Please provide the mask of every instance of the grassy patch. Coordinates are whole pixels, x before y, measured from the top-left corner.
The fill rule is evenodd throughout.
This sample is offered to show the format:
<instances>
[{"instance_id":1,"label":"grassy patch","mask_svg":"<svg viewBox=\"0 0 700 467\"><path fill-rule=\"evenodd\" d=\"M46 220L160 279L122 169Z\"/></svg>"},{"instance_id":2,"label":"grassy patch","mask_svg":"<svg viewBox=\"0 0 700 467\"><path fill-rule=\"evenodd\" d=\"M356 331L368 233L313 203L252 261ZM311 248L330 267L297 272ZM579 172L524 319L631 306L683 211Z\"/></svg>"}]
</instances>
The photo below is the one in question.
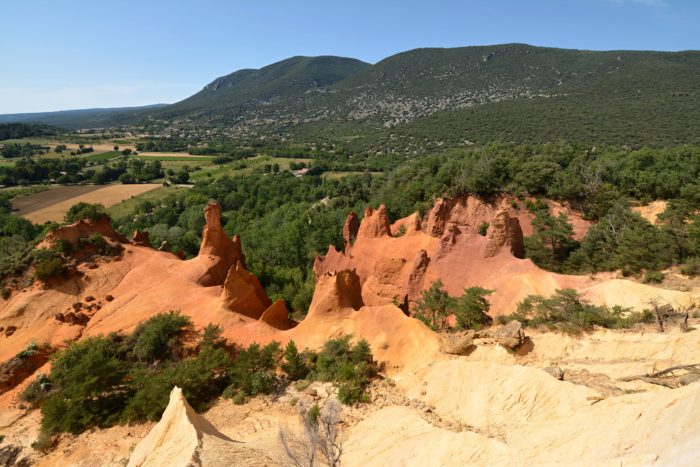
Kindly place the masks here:
<instances>
[{"instance_id":1,"label":"grassy patch","mask_svg":"<svg viewBox=\"0 0 700 467\"><path fill-rule=\"evenodd\" d=\"M336 172L326 172L323 174L323 178L328 179L338 179L353 175L361 175L365 173L360 171L340 171ZM369 172L374 176L383 176L383 172Z\"/></svg>"},{"instance_id":2,"label":"grassy patch","mask_svg":"<svg viewBox=\"0 0 700 467\"><path fill-rule=\"evenodd\" d=\"M206 156L147 156L138 155L134 156L129 156L129 157L145 161L149 161L160 160L161 162L168 161L176 161L199 162L210 162L214 157Z\"/></svg>"},{"instance_id":3,"label":"grassy patch","mask_svg":"<svg viewBox=\"0 0 700 467\"><path fill-rule=\"evenodd\" d=\"M141 202L146 200L153 201L157 201L166 197L171 194L178 193L190 189L185 187L169 187L163 186L139 195L134 196L111 207L108 210L109 215L114 219L127 216L133 213L137 205Z\"/></svg>"},{"instance_id":4,"label":"grassy patch","mask_svg":"<svg viewBox=\"0 0 700 467\"><path fill-rule=\"evenodd\" d=\"M90 161L105 162L118 157L123 157L120 151L111 151L103 153L94 154L84 157Z\"/></svg>"}]
</instances>

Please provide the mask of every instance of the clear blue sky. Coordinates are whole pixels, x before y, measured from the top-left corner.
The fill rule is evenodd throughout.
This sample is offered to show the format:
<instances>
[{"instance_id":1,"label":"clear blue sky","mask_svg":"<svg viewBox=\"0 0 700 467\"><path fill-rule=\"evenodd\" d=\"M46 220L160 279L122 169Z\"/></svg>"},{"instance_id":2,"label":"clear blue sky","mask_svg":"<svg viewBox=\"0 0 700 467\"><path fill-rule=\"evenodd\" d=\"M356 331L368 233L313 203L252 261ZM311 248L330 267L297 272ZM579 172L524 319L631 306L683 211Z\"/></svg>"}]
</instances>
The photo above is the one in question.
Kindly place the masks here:
<instances>
[{"instance_id":1,"label":"clear blue sky","mask_svg":"<svg viewBox=\"0 0 700 467\"><path fill-rule=\"evenodd\" d=\"M342 55L374 62L392 54L418 47L448 47L516 42L555 47L601 50L617 49L676 50L700 49L700 0L461 0L403 1L207 0L189 1L123 0L7 0L0 9L0 113L30 112L80 108L125 106L177 101L190 95L215 78L241 68L256 68L295 55Z\"/></svg>"}]
</instances>

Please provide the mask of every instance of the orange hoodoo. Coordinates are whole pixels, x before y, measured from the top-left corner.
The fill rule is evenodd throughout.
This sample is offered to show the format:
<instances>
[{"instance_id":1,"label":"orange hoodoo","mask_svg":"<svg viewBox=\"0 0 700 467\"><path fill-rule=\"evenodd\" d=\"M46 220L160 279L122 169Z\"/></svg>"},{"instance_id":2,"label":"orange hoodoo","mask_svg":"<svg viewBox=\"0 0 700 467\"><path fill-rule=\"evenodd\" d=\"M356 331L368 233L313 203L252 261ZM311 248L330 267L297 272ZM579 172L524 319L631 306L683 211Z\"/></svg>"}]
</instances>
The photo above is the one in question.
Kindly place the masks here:
<instances>
[{"instance_id":1,"label":"orange hoodoo","mask_svg":"<svg viewBox=\"0 0 700 467\"><path fill-rule=\"evenodd\" d=\"M359 227L357 235L357 239L364 238L371 238L391 235L390 223L386 207L383 203L376 212L369 206L365 211L363 220Z\"/></svg>"},{"instance_id":2,"label":"orange hoodoo","mask_svg":"<svg viewBox=\"0 0 700 467\"><path fill-rule=\"evenodd\" d=\"M239 262L245 267L245 257L242 251L240 238L237 234L231 240L222 229L220 218L221 214L221 206L215 201L210 201L205 210L206 225L203 232L201 245L197 258L208 258L213 262L205 273L199 278L198 283L204 286L212 286L224 283L229 270Z\"/></svg>"},{"instance_id":3,"label":"orange hoodoo","mask_svg":"<svg viewBox=\"0 0 700 467\"><path fill-rule=\"evenodd\" d=\"M246 270L239 261L235 266L230 268L225 280L221 296L224 308L258 320L265 310L273 304L266 294L264 290L256 276Z\"/></svg>"},{"instance_id":4,"label":"orange hoodoo","mask_svg":"<svg viewBox=\"0 0 700 467\"><path fill-rule=\"evenodd\" d=\"M507 247L515 258L524 258L525 256L523 233L518 219L514 217L510 217L507 210L500 210L496 215L490 225L489 241L486 251L486 257L490 257L494 256Z\"/></svg>"}]
</instances>

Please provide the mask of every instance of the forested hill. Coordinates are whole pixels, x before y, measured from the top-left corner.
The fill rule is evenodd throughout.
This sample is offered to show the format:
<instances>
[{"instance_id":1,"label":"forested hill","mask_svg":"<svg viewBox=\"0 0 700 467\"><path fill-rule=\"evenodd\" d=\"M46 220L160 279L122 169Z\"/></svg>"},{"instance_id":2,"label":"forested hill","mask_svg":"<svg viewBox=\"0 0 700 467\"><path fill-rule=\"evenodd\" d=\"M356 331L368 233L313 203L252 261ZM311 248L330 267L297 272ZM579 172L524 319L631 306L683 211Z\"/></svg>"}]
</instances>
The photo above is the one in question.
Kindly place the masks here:
<instances>
[{"instance_id":1,"label":"forested hill","mask_svg":"<svg viewBox=\"0 0 700 467\"><path fill-rule=\"evenodd\" d=\"M322 92L329 86L370 66L366 63L355 59L331 56L309 57L297 56L269 65L258 70L252 69L244 69L216 79L194 95L182 101L161 110L159 114L167 116L185 115L205 118L213 113L220 119L237 119L258 106L283 105L289 99L303 99L305 95L315 92Z\"/></svg>"},{"instance_id":2,"label":"forested hill","mask_svg":"<svg viewBox=\"0 0 700 467\"><path fill-rule=\"evenodd\" d=\"M224 137L281 134L303 141L319 140L350 141L371 151L414 151L444 145L465 145L496 140L536 143L566 140L596 144L655 145L700 144L700 96L700 51L668 52L638 51L587 51L538 47L522 44L499 45L442 49L426 48L399 53L372 65L350 58L329 56L315 57L293 57L256 70L244 69L216 79L191 97L171 105L129 113L121 112L99 121L99 126L135 124L157 131L166 128L177 131L202 128ZM94 116L87 116L82 123L89 127L97 122ZM74 118L69 128L79 123ZM58 120L44 122L59 125Z\"/></svg>"},{"instance_id":3,"label":"forested hill","mask_svg":"<svg viewBox=\"0 0 700 467\"><path fill-rule=\"evenodd\" d=\"M691 130L700 126L700 52L588 51L536 47L522 44L440 49L418 49L391 56L373 65L336 57L297 57L257 70L243 70L218 79L190 98L155 112L154 116L170 122L184 117L201 125L224 127L233 134L282 130L310 137L364 135L373 134L371 142L409 133L434 141L480 142L501 139L516 141L551 141L563 138L605 143L632 144L673 144L697 141L700 137Z\"/></svg>"}]
</instances>

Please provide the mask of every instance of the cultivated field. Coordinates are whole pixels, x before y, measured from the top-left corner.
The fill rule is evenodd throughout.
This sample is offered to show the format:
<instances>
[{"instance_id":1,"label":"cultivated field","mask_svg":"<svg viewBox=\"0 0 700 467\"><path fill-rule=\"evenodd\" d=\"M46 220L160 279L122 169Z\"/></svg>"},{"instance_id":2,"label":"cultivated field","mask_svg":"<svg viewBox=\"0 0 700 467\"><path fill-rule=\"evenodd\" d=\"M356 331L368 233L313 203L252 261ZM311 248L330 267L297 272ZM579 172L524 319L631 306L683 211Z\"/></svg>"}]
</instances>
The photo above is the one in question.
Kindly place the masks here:
<instances>
[{"instance_id":1,"label":"cultivated field","mask_svg":"<svg viewBox=\"0 0 700 467\"><path fill-rule=\"evenodd\" d=\"M138 184L128 185L117 184L108 186L92 185L68 186L56 186L49 190L23 197L12 199L12 208L20 215L35 223L40 224L49 221L62 221L65 213L70 207L79 202L99 203L109 207L129 198L149 191L162 186L158 184Z\"/></svg>"}]
</instances>

